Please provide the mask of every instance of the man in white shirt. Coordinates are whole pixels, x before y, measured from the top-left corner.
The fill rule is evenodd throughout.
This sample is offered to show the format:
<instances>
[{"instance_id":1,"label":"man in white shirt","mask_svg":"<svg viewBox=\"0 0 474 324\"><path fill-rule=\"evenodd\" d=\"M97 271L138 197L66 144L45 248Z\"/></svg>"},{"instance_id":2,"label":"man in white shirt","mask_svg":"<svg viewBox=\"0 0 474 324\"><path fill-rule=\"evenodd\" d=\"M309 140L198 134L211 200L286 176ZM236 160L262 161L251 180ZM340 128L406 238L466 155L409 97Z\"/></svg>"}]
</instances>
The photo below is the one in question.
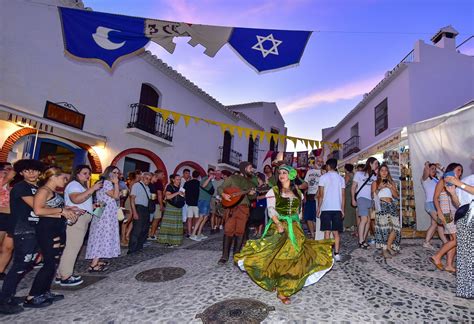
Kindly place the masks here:
<instances>
[{"instance_id":1,"label":"man in white shirt","mask_svg":"<svg viewBox=\"0 0 474 324\"><path fill-rule=\"evenodd\" d=\"M183 189L185 183L189 180L191 180L191 173L190 169L187 169L187 168L183 170L183 173L181 179L181 183L180 188ZM183 225L186 225L187 217L187 204L185 204L182 209L182 215ZM191 233L186 233L186 237L189 237ZM187 229L187 226L184 226L185 229Z\"/></svg>"},{"instance_id":2,"label":"man in white shirt","mask_svg":"<svg viewBox=\"0 0 474 324\"><path fill-rule=\"evenodd\" d=\"M316 225L316 199L318 191L319 180L321 176L321 166L323 163L322 158L319 158L318 163L318 167L316 170L315 162L314 158L310 158L309 163L309 169L306 174L304 181L307 188L306 195L305 194L304 213L303 218L307 225L310 232L311 239L315 239Z\"/></svg>"},{"instance_id":3,"label":"man in white shirt","mask_svg":"<svg viewBox=\"0 0 474 324\"><path fill-rule=\"evenodd\" d=\"M334 256L335 261L340 261L341 259L339 254L340 244L340 237L339 232L343 232L343 223L345 203L345 183L344 178L339 175L336 170L337 166L337 159L330 159L325 163L328 169L327 173L321 176L319 183L318 209L317 214L321 221L321 231L324 231L324 238L329 239L332 233L335 239Z\"/></svg>"},{"instance_id":4,"label":"man in white shirt","mask_svg":"<svg viewBox=\"0 0 474 324\"><path fill-rule=\"evenodd\" d=\"M148 206L151 195L151 193L148 186L151 180L152 174L148 172L142 173L142 180L134 184L131 189L130 198L130 202L133 219L133 227L131 231L127 255L140 251L143 247L148 235L150 224L149 217L150 219L150 214Z\"/></svg>"}]
</instances>

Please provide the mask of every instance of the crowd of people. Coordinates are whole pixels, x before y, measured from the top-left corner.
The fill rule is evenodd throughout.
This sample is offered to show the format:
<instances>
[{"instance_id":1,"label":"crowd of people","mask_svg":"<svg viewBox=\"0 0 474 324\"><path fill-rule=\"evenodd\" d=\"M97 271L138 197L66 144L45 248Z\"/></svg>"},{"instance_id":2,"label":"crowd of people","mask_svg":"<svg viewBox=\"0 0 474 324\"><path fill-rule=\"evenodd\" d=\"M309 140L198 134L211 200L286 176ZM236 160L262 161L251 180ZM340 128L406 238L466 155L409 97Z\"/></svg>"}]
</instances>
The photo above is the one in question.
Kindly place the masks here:
<instances>
[{"instance_id":1,"label":"crowd of people","mask_svg":"<svg viewBox=\"0 0 474 324\"><path fill-rule=\"evenodd\" d=\"M264 289L277 292L277 296L285 305L290 303L290 297L305 286L316 282L341 259L341 232L351 229L360 249L378 248L385 260L400 254L401 228L399 205L399 188L388 167L371 156L363 166L344 165L344 177L339 174L336 159L310 158L309 168L304 176L299 177L297 170L278 161L264 167L263 173L255 172L251 163L242 161L237 172L209 168L206 174L186 169L165 179L162 169L151 173L138 170L128 173L126 179L115 165L107 167L95 183L91 182L91 168L87 165L78 165L69 176L56 166L45 166L41 161L26 159L0 165L0 278L3 282L0 298L0 313L18 313L25 307L43 308L65 297L51 292L52 281L61 286L75 286L83 283L81 276L74 274L74 264L86 240L85 258L90 260L88 272L97 273L108 271L111 260L121 255L121 245L128 248L127 254L137 253L153 241L171 248L180 246L185 238L195 241L205 240L204 229L209 222L211 235L223 231L222 257L217 261L220 266L227 263L233 249L233 261ZM431 240L436 231L443 244L430 260L438 269L457 274L457 296L473 299L472 266L473 233L472 202L474 195L474 175L462 179L463 167L453 162L443 170L439 164L426 162L421 180L426 193L426 211L432 220L422 247L434 250ZM15 297L16 288L24 275L35 267L39 268L27 297L23 301Z\"/></svg>"}]
</instances>

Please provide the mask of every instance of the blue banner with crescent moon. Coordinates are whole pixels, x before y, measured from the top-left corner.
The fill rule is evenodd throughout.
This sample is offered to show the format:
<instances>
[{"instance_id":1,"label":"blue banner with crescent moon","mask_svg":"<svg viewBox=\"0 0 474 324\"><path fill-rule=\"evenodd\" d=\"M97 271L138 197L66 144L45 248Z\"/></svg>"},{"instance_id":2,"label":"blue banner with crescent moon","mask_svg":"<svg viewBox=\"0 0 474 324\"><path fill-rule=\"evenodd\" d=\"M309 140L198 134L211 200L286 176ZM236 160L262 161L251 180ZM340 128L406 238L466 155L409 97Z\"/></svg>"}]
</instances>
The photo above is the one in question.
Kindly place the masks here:
<instances>
[{"instance_id":1,"label":"blue banner with crescent moon","mask_svg":"<svg viewBox=\"0 0 474 324\"><path fill-rule=\"evenodd\" d=\"M102 61L110 68L122 57L142 51L150 39L144 35L144 27L145 19L84 10L71 9L59 7L63 29L63 34L66 51L72 56L83 59L94 59Z\"/></svg>"},{"instance_id":2,"label":"blue banner with crescent moon","mask_svg":"<svg viewBox=\"0 0 474 324\"><path fill-rule=\"evenodd\" d=\"M190 37L189 44L193 46L200 45L205 48L204 54L213 57L227 42L240 57L254 68L258 73L278 70L297 65L302 57L306 45L311 35L311 31L295 31L224 27L176 22L142 18L90 11L59 7L66 53L78 59L96 60L104 63L111 70L117 62L124 57L142 52L145 46L150 40L158 44L172 54L175 48L174 37Z\"/></svg>"}]
</instances>

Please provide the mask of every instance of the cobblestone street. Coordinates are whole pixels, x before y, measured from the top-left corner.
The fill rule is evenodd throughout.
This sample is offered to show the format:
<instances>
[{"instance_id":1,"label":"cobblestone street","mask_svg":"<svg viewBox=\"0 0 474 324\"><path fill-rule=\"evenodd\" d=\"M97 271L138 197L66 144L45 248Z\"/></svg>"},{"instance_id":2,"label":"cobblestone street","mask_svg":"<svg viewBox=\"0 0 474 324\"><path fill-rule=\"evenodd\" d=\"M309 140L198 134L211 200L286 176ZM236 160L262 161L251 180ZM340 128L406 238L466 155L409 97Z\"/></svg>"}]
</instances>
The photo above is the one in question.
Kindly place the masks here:
<instances>
[{"instance_id":1,"label":"cobblestone street","mask_svg":"<svg viewBox=\"0 0 474 324\"><path fill-rule=\"evenodd\" d=\"M418 322L474 322L474 301L454 297L455 277L447 272L437 271L427 259L431 253L421 247L421 240L403 239L401 254L385 261L373 247L368 250L356 249L355 239L345 234L343 238L343 258L319 283L305 288L293 297L291 305L284 305L277 300L275 294L264 291L253 283L246 274L230 264L221 268L216 264L220 255L221 237L217 235L198 243L187 240L182 248L166 249L154 243L138 255L124 256L112 261L111 268L104 276L92 276L86 273L87 261L81 260L77 265L77 272L85 275L86 285L63 290L54 285L55 292L65 293L66 298L45 309L25 311L19 315L0 318L3 323L24 323L33 321L37 323L124 323L128 322L151 323L199 323L203 320L222 319L228 322L243 322L242 317L248 316L266 323L347 321L351 322L388 321L411 323ZM136 275L146 270L164 267L176 268L166 270L176 279L162 282L149 282L136 280ZM33 274L29 274L23 282L17 295L26 295ZM139 280L162 279L167 275L166 271L157 276L151 273L140 275ZM205 313L207 308L217 303L229 301L228 305L220 305ZM253 304L246 300L230 301L234 299L251 299L265 304Z\"/></svg>"}]
</instances>

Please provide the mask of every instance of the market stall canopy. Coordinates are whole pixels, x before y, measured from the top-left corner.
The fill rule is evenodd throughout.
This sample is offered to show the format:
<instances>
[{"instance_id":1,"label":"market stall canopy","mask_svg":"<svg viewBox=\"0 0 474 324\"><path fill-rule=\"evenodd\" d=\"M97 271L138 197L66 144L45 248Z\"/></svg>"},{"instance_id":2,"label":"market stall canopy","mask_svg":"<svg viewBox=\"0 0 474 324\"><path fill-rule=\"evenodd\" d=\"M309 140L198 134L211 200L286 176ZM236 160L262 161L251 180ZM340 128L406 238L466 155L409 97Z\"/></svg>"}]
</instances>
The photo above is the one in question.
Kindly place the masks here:
<instances>
[{"instance_id":1,"label":"market stall canopy","mask_svg":"<svg viewBox=\"0 0 474 324\"><path fill-rule=\"evenodd\" d=\"M418 230L424 230L430 226L430 218L425 216L424 208L425 196L420 179L421 179L424 163L427 161L441 163L444 167L450 163L455 162L462 164L464 171L463 175L466 176L474 173L474 101L471 102L449 113L413 124L408 126L408 138L410 150L410 159L414 182L417 221L416 222Z\"/></svg>"}]
</instances>

